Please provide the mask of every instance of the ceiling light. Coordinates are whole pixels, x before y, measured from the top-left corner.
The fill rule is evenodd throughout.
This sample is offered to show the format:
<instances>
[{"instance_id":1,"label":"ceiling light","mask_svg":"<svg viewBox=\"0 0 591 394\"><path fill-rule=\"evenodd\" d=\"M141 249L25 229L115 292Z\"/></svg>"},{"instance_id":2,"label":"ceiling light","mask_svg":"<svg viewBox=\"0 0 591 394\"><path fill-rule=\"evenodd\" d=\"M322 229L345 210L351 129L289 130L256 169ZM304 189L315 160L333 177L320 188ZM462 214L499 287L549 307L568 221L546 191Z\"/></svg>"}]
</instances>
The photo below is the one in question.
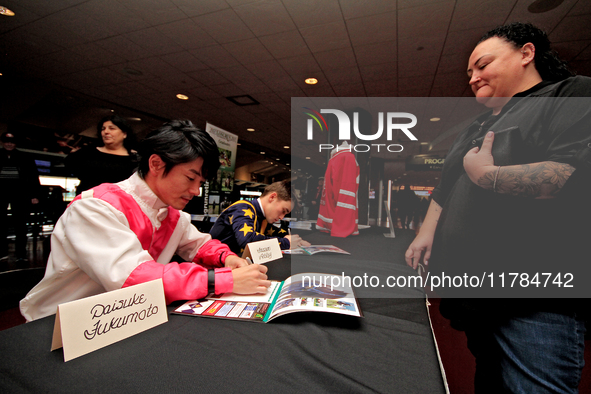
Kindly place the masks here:
<instances>
[{"instance_id":1,"label":"ceiling light","mask_svg":"<svg viewBox=\"0 0 591 394\"><path fill-rule=\"evenodd\" d=\"M256 131L255 130L254 128L247 128L247 131L252 132Z\"/></svg>"},{"instance_id":2,"label":"ceiling light","mask_svg":"<svg viewBox=\"0 0 591 394\"><path fill-rule=\"evenodd\" d=\"M262 151L259 153L263 155L266 153Z\"/></svg>"},{"instance_id":3,"label":"ceiling light","mask_svg":"<svg viewBox=\"0 0 591 394\"><path fill-rule=\"evenodd\" d=\"M437 117L434 117L430 119L430 121L435 122L440 121L441 119Z\"/></svg>"},{"instance_id":4,"label":"ceiling light","mask_svg":"<svg viewBox=\"0 0 591 394\"><path fill-rule=\"evenodd\" d=\"M308 84L313 85L318 83L318 80L315 78L307 78L306 80L305 78L305 83Z\"/></svg>"},{"instance_id":5,"label":"ceiling light","mask_svg":"<svg viewBox=\"0 0 591 394\"><path fill-rule=\"evenodd\" d=\"M14 12L7 8L3 6L0 6L0 15L10 16L14 16L15 14Z\"/></svg>"},{"instance_id":6,"label":"ceiling light","mask_svg":"<svg viewBox=\"0 0 591 394\"><path fill-rule=\"evenodd\" d=\"M178 94L175 96L179 99L183 100L187 100L190 98L187 96L182 94Z\"/></svg>"},{"instance_id":7,"label":"ceiling light","mask_svg":"<svg viewBox=\"0 0 591 394\"><path fill-rule=\"evenodd\" d=\"M284 145L284 149L289 149L290 147L286 145L285 147ZM0 73L0 75L1 75L1 74Z\"/></svg>"},{"instance_id":8,"label":"ceiling light","mask_svg":"<svg viewBox=\"0 0 591 394\"><path fill-rule=\"evenodd\" d=\"M426 142L421 142L420 145L427 145L430 143Z\"/></svg>"},{"instance_id":9,"label":"ceiling light","mask_svg":"<svg viewBox=\"0 0 591 394\"><path fill-rule=\"evenodd\" d=\"M307 160L311 159L309 158L311 157L306 157Z\"/></svg>"},{"instance_id":10,"label":"ceiling light","mask_svg":"<svg viewBox=\"0 0 591 394\"><path fill-rule=\"evenodd\" d=\"M285 164L289 166L290 164L291 163L287 163Z\"/></svg>"}]
</instances>

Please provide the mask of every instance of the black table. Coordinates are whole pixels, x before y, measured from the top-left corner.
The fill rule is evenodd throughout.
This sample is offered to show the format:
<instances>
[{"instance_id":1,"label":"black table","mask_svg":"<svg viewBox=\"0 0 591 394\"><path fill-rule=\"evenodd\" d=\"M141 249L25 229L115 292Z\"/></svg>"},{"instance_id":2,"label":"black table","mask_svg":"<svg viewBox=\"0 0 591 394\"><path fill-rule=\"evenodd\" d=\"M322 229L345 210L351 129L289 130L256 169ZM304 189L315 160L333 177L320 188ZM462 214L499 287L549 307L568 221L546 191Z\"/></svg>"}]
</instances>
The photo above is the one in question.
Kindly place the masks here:
<instances>
[{"instance_id":1,"label":"black table","mask_svg":"<svg viewBox=\"0 0 591 394\"><path fill-rule=\"evenodd\" d=\"M121 392L130 393L195 391L220 393L329 392L443 393L445 389L424 298L360 298L360 305L365 317L361 318L320 313L297 313L280 317L266 324L175 315L169 315L169 322L107 347L64 363L62 350L50 352L54 316L0 332L0 392ZM333 244L351 252L351 256L324 254L308 256L310 264L326 268L340 261L352 265L358 249L370 244L381 251L363 256L363 264L381 267L386 264L404 267L399 255L412 238L411 233L387 240L378 232L370 229L353 238L340 239L314 232L301 235L315 244ZM288 257L269 264L269 277L281 280L290 274L292 258ZM179 304L169 305L169 312Z\"/></svg>"}]
</instances>

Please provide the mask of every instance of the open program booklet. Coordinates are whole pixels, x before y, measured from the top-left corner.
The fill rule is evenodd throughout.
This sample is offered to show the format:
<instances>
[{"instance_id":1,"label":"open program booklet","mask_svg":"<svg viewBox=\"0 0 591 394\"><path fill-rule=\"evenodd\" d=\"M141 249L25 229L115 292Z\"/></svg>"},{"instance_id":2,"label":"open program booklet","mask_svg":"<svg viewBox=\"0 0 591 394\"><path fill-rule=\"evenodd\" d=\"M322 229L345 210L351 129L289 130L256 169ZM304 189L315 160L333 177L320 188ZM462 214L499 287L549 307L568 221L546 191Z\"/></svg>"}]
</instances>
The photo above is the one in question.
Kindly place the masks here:
<instances>
[{"instance_id":1,"label":"open program booklet","mask_svg":"<svg viewBox=\"0 0 591 394\"><path fill-rule=\"evenodd\" d=\"M266 295L239 295L231 293L220 295L210 295L206 299L189 301L175 309L173 313L186 315L255 321L266 323L276 317L293 312L325 312L342 314L360 317L363 316L353 292L349 277L315 273L303 273L291 276L282 282L272 281Z\"/></svg>"},{"instance_id":2,"label":"open program booklet","mask_svg":"<svg viewBox=\"0 0 591 394\"><path fill-rule=\"evenodd\" d=\"M333 245L312 245L310 246L301 246L294 249L284 250L281 251L285 254L297 254L312 255L317 253L326 252L345 254L351 254L340 248Z\"/></svg>"}]
</instances>

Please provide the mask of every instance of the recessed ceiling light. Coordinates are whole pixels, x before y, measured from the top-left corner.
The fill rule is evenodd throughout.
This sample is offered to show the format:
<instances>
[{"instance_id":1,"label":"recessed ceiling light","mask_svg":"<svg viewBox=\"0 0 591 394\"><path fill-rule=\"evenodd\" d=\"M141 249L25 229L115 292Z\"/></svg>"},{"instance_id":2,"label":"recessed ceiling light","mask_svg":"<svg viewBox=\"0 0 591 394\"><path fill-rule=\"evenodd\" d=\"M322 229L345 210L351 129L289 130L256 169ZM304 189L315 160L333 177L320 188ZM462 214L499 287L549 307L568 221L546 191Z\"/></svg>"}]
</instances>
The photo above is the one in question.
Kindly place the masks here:
<instances>
[{"instance_id":1,"label":"recessed ceiling light","mask_svg":"<svg viewBox=\"0 0 591 394\"><path fill-rule=\"evenodd\" d=\"M264 155L266 153L262 151L259 153Z\"/></svg>"},{"instance_id":2,"label":"recessed ceiling light","mask_svg":"<svg viewBox=\"0 0 591 394\"><path fill-rule=\"evenodd\" d=\"M307 160L311 159L309 158L311 157L306 157Z\"/></svg>"},{"instance_id":3,"label":"recessed ceiling light","mask_svg":"<svg viewBox=\"0 0 591 394\"><path fill-rule=\"evenodd\" d=\"M255 130L254 128L247 128L247 131L252 132L256 131Z\"/></svg>"},{"instance_id":4,"label":"recessed ceiling light","mask_svg":"<svg viewBox=\"0 0 591 394\"><path fill-rule=\"evenodd\" d=\"M430 143L426 142L421 142L420 145L427 145Z\"/></svg>"},{"instance_id":5,"label":"recessed ceiling light","mask_svg":"<svg viewBox=\"0 0 591 394\"><path fill-rule=\"evenodd\" d=\"M305 78L305 83L308 84L313 85L318 83L318 80L315 78L307 78L306 80Z\"/></svg>"},{"instance_id":6,"label":"recessed ceiling light","mask_svg":"<svg viewBox=\"0 0 591 394\"><path fill-rule=\"evenodd\" d=\"M291 163L287 163L285 164L289 166L290 164Z\"/></svg>"},{"instance_id":7,"label":"recessed ceiling light","mask_svg":"<svg viewBox=\"0 0 591 394\"><path fill-rule=\"evenodd\" d=\"M434 117L430 119L430 121L435 122L440 121L441 119L437 117Z\"/></svg>"},{"instance_id":8,"label":"recessed ceiling light","mask_svg":"<svg viewBox=\"0 0 591 394\"><path fill-rule=\"evenodd\" d=\"M284 146L284 149L289 149L290 147L291 146L286 146L288 145ZM1 74L0 73L0 75L1 75Z\"/></svg>"},{"instance_id":9,"label":"recessed ceiling light","mask_svg":"<svg viewBox=\"0 0 591 394\"><path fill-rule=\"evenodd\" d=\"M15 14L14 12L7 8L3 6L0 6L0 15L9 16L14 16Z\"/></svg>"},{"instance_id":10,"label":"recessed ceiling light","mask_svg":"<svg viewBox=\"0 0 591 394\"><path fill-rule=\"evenodd\" d=\"M187 96L182 94L178 94L175 96L179 99L183 100L187 100L190 98Z\"/></svg>"}]
</instances>

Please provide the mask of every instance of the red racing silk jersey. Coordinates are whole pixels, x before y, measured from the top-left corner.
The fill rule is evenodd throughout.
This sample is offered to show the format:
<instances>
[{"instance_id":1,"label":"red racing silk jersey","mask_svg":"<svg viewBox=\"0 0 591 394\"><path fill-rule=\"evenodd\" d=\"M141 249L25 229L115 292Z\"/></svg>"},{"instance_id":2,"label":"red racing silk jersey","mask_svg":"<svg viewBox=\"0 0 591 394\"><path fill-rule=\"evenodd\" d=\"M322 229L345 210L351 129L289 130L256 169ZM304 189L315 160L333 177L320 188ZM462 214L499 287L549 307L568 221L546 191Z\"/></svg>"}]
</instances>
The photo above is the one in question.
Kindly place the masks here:
<instances>
[{"instance_id":1,"label":"red racing silk jersey","mask_svg":"<svg viewBox=\"0 0 591 394\"><path fill-rule=\"evenodd\" d=\"M358 229L358 221L357 194L359 182L359 167L356 161L354 154L347 150L337 150L329 161L325 175L325 180L319 209L319 213L316 225L319 230L327 232L336 237L345 237L359 234Z\"/></svg>"}]
</instances>

